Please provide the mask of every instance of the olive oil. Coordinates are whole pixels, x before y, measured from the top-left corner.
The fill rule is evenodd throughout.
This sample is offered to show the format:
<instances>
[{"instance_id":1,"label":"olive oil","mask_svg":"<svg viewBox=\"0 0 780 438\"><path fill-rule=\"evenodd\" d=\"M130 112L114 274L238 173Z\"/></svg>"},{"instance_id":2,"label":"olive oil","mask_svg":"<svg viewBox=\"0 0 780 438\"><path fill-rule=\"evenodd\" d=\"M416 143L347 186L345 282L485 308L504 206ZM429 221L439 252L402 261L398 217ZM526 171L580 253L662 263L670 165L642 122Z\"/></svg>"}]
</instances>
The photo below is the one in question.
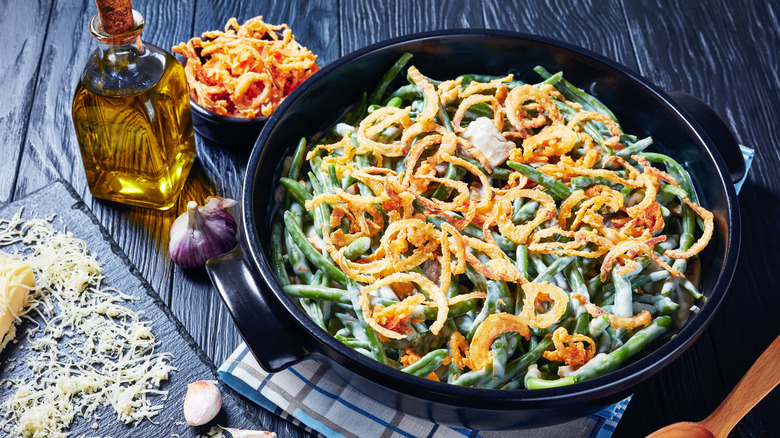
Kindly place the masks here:
<instances>
[{"instance_id":1,"label":"olive oil","mask_svg":"<svg viewBox=\"0 0 780 438\"><path fill-rule=\"evenodd\" d=\"M136 18L134 28L122 35L108 35L102 32L94 18L91 27L92 34L102 44L90 57L77 85L72 104L72 116L88 184L93 196L122 203L164 210L174 206L196 155L188 89L183 68L174 56L158 47L140 42L143 18L134 10Z\"/></svg>"},{"instance_id":2,"label":"olive oil","mask_svg":"<svg viewBox=\"0 0 780 438\"><path fill-rule=\"evenodd\" d=\"M126 96L101 95L89 89L82 81L78 85L73 102L73 118L88 183L93 196L123 203L166 210L173 206L185 180L196 154L187 85L181 65L172 55L166 54L166 68L160 80L146 91Z\"/></svg>"}]
</instances>

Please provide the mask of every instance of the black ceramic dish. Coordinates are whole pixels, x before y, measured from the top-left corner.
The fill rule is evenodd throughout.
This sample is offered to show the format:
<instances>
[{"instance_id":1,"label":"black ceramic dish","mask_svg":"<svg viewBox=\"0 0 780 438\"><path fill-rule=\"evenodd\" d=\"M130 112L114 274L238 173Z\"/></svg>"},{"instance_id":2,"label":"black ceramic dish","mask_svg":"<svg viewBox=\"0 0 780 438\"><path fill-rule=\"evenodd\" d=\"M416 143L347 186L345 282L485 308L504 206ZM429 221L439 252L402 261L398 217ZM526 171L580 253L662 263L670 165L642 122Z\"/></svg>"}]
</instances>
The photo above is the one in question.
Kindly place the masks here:
<instances>
[{"instance_id":1,"label":"black ceramic dish","mask_svg":"<svg viewBox=\"0 0 780 438\"><path fill-rule=\"evenodd\" d=\"M190 101L192 110L193 126L197 133L210 141L223 146L240 149L250 149L254 144L269 117L265 116L250 118L233 117L220 115L206 109L191 99Z\"/></svg>"},{"instance_id":2,"label":"black ceramic dish","mask_svg":"<svg viewBox=\"0 0 780 438\"><path fill-rule=\"evenodd\" d=\"M706 131L683 107L640 76L600 56L575 47L534 36L487 30L459 30L413 35L367 47L330 64L296 90L273 115L260 136L249 161L242 198L243 235L241 248L208 264L209 272L246 342L262 366L269 371L277 371L306 358L322 361L355 387L393 408L442 423L477 429L491 429L538 426L569 420L592 412L631 393L632 389L680 355L703 331L720 305L735 269L739 244L740 226L736 195L728 170L716 148ZM310 137L336 122L339 113L358 100L363 91L372 89L390 65L405 51L415 54L411 63L431 78L447 79L463 73L502 74L513 71L521 80L538 81L531 68L541 64L551 71L563 70L566 78L602 100L617 115L625 131L642 136L651 134L657 143L652 148L677 158L687 166L698 189L701 202L715 214L716 231L707 249L701 254L703 275L700 288L709 299L674 338L650 353L617 370L593 380L562 388L508 391L467 388L417 378L378 363L346 347L316 325L288 298L278 284L267 262L272 217L275 212L281 164L302 136ZM721 142L724 148L737 146Z\"/></svg>"}]
</instances>

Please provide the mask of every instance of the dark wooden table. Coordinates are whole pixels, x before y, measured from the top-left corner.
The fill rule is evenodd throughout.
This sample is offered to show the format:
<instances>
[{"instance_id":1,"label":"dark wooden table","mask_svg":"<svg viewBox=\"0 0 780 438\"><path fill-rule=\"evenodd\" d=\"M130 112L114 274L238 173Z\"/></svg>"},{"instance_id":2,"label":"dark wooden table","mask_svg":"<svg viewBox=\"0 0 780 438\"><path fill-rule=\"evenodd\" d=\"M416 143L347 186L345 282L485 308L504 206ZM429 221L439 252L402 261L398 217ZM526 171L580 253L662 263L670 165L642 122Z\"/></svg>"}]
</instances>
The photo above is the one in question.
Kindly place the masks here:
<instances>
[{"instance_id":1,"label":"dark wooden table","mask_svg":"<svg viewBox=\"0 0 780 438\"><path fill-rule=\"evenodd\" d=\"M245 1L239 0L135 0L134 5L146 19L145 41L167 48L204 31L219 28L233 15L241 21L262 14L269 23L285 22L318 55L321 66L363 46L392 37L420 31L449 28L497 28L537 34L569 42L604 55L636 71L664 89L686 91L708 101L732 129L740 142L756 148L756 162L739 198L743 224L740 262L727 298L707 332L678 360L638 389L618 428L615 436L640 436L673 421L702 419L716 407L767 345L778 335L780 300L776 276L780 258L777 207L780 202L780 133L777 115L780 111L780 5L777 1L593 0L580 1L432 0ZM188 200L215 194L238 199L248 153L225 149L198 139L198 159L177 207L164 213L93 200L88 190L71 120L70 102L84 61L97 45L88 32L88 22L96 9L92 0L17 1L0 0L0 27L5 35L0 50L0 103L0 204L17 199L61 177L72 184L211 359L219 365L241 341L228 314L203 272L186 272L174 266L167 253L168 230ZM780 391L775 391L737 426L732 436L780 436ZM301 437L306 433L258 408L263 423L283 437Z\"/></svg>"}]
</instances>

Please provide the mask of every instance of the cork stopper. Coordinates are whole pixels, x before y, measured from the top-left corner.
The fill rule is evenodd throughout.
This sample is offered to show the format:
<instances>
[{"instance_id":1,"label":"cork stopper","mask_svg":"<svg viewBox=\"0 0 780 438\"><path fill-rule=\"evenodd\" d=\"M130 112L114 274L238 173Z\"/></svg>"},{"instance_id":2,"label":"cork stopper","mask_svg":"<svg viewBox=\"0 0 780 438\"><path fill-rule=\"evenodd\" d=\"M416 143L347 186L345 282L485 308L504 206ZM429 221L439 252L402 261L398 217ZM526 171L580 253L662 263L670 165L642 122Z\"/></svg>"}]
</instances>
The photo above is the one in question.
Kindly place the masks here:
<instances>
[{"instance_id":1,"label":"cork stopper","mask_svg":"<svg viewBox=\"0 0 780 438\"><path fill-rule=\"evenodd\" d=\"M98 11L100 26L105 33L109 35L119 35L132 29L134 23L131 2L131 0L96 0Z\"/></svg>"}]
</instances>

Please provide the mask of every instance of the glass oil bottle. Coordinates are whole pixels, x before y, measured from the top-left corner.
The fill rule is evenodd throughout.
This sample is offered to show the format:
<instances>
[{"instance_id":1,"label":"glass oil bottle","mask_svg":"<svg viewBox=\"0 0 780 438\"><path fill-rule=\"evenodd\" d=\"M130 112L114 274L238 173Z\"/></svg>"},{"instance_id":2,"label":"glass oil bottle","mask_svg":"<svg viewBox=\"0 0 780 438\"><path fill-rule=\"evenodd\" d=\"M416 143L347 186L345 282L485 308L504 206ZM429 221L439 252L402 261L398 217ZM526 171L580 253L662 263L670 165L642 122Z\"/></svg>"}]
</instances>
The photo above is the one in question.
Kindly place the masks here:
<instances>
[{"instance_id":1,"label":"glass oil bottle","mask_svg":"<svg viewBox=\"0 0 780 438\"><path fill-rule=\"evenodd\" d=\"M196 155L188 89L183 67L173 55L153 45L143 43L140 38L145 22L140 13L131 9L127 0L128 11L133 20L128 29L108 33L105 17L96 15L91 21L90 30L101 46L91 54L81 76L72 102L72 115L90 192L95 197L128 204L162 210L172 207L183 186Z\"/></svg>"}]
</instances>

